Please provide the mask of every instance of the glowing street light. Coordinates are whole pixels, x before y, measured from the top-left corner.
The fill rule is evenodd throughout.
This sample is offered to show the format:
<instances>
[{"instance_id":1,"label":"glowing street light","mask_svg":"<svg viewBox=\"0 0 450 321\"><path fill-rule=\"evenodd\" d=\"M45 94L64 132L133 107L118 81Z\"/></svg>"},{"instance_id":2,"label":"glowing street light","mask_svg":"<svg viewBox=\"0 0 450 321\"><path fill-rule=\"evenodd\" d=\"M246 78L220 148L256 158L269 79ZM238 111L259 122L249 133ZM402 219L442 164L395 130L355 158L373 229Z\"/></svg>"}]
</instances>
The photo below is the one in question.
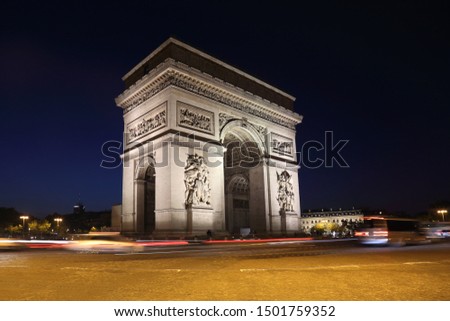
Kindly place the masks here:
<instances>
[{"instance_id":1,"label":"glowing street light","mask_svg":"<svg viewBox=\"0 0 450 321\"><path fill-rule=\"evenodd\" d=\"M58 229L59 227L59 226L63 219L61 218L56 218L54 220L57 224Z\"/></svg>"},{"instance_id":2,"label":"glowing street light","mask_svg":"<svg viewBox=\"0 0 450 321\"><path fill-rule=\"evenodd\" d=\"M23 221L23 234L25 238L26 229L25 228L25 221L29 219L29 216L20 216L20 219L24 220Z\"/></svg>"},{"instance_id":3,"label":"glowing street light","mask_svg":"<svg viewBox=\"0 0 450 321\"><path fill-rule=\"evenodd\" d=\"M449 212L445 209L441 209L443 210L437 210L437 213L442 215L443 221L445 221L445 215Z\"/></svg>"},{"instance_id":4,"label":"glowing street light","mask_svg":"<svg viewBox=\"0 0 450 321\"><path fill-rule=\"evenodd\" d=\"M29 216L20 216L20 219L24 220L23 221L23 228L25 225L25 221L29 219Z\"/></svg>"}]
</instances>

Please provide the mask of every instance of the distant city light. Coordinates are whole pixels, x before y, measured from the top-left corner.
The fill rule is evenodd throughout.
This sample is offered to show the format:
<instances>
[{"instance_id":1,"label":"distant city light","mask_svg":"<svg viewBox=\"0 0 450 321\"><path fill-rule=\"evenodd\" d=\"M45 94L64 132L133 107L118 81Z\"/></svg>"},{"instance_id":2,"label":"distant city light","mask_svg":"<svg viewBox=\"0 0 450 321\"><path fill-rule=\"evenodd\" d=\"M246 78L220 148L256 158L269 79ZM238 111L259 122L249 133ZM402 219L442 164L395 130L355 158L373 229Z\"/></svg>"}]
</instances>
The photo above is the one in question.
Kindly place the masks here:
<instances>
[{"instance_id":1,"label":"distant city light","mask_svg":"<svg viewBox=\"0 0 450 321\"><path fill-rule=\"evenodd\" d=\"M63 219L61 218L56 218L54 220L57 224L57 226L58 228Z\"/></svg>"},{"instance_id":2,"label":"distant city light","mask_svg":"<svg viewBox=\"0 0 450 321\"><path fill-rule=\"evenodd\" d=\"M442 210L437 210L437 213L442 215L442 220L445 221L445 215L449 212L445 209L440 209Z\"/></svg>"},{"instance_id":3,"label":"distant city light","mask_svg":"<svg viewBox=\"0 0 450 321\"><path fill-rule=\"evenodd\" d=\"M20 219L24 220L23 221L23 225L25 225L25 220L28 220L29 218L29 216L20 216Z\"/></svg>"}]
</instances>

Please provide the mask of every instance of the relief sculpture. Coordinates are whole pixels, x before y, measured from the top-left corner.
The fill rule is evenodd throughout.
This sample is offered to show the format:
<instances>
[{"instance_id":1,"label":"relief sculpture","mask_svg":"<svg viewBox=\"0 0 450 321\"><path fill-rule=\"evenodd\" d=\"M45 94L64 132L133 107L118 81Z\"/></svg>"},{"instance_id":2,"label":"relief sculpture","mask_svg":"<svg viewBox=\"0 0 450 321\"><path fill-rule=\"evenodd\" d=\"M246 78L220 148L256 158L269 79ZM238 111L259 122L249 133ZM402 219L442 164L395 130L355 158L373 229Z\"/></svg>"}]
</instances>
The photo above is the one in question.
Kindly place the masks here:
<instances>
[{"instance_id":1,"label":"relief sculpture","mask_svg":"<svg viewBox=\"0 0 450 321\"><path fill-rule=\"evenodd\" d=\"M272 143L273 149L276 152L282 154L292 155L293 153L292 147L293 143L291 142L277 141L279 140L273 139Z\"/></svg>"},{"instance_id":2,"label":"relief sculpture","mask_svg":"<svg viewBox=\"0 0 450 321\"><path fill-rule=\"evenodd\" d=\"M196 107L187 104L179 101L177 101L177 124L182 127L190 128L209 133L210 134L214 134L214 115L212 112Z\"/></svg>"},{"instance_id":3,"label":"relief sculpture","mask_svg":"<svg viewBox=\"0 0 450 321\"><path fill-rule=\"evenodd\" d=\"M283 171L280 175L277 171L278 193L277 200L279 204L281 210L285 212L294 212L294 191L293 186L291 182L291 175L287 171Z\"/></svg>"},{"instance_id":4,"label":"relief sculpture","mask_svg":"<svg viewBox=\"0 0 450 321\"><path fill-rule=\"evenodd\" d=\"M148 116L144 117L136 123L129 127L128 126L129 138L130 141L153 131L157 129L166 125L166 110L164 109L158 113Z\"/></svg>"},{"instance_id":5,"label":"relief sculpture","mask_svg":"<svg viewBox=\"0 0 450 321\"><path fill-rule=\"evenodd\" d=\"M186 108L180 108L180 124L183 125L191 127L195 127L203 130L210 131L211 131L211 118L205 115L193 112Z\"/></svg>"},{"instance_id":6,"label":"relief sculpture","mask_svg":"<svg viewBox=\"0 0 450 321\"><path fill-rule=\"evenodd\" d=\"M271 135L271 142L272 152L285 156L292 157L295 155L294 142L292 138L285 137L281 135L272 132Z\"/></svg>"},{"instance_id":7,"label":"relief sculpture","mask_svg":"<svg viewBox=\"0 0 450 321\"><path fill-rule=\"evenodd\" d=\"M209 172L207 167L204 162L204 158L196 154L194 155L188 155L184 171L185 175L184 183L185 181L185 202L186 206L209 206L211 194L209 178Z\"/></svg>"}]
</instances>

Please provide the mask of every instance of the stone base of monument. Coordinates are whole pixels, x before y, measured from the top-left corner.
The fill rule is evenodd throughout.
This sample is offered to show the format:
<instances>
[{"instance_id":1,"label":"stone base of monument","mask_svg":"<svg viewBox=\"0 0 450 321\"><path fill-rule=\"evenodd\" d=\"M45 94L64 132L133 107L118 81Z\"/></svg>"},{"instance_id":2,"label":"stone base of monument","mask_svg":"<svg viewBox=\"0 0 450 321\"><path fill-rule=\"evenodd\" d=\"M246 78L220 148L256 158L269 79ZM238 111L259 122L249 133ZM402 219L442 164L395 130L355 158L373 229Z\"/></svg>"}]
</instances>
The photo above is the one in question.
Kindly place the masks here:
<instances>
[{"instance_id":1,"label":"stone base of monument","mask_svg":"<svg viewBox=\"0 0 450 321\"><path fill-rule=\"evenodd\" d=\"M280 214L276 215L272 215L270 216L272 227L272 233L283 235L289 235L298 232L298 217L297 213L289 211L280 211Z\"/></svg>"},{"instance_id":2,"label":"stone base of monument","mask_svg":"<svg viewBox=\"0 0 450 321\"><path fill-rule=\"evenodd\" d=\"M194 206L186 209L187 220L186 233L193 235L200 233L205 233L214 229L214 212L211 207L203 206Z\"/></svg>"},{"instance_id":3,"label":"stone base of monument","mask_svg":"<svg viewBox=\"0 0 450 321\"><path fill-rule=\"evenodd\" d=\"M226 234L220 224L216 224L221 221L221 215L208 206L193 206L185 209L177 209L157 210L155 211L156 219L156 228L152 235L152 237L160 239L161 238L201 238L203 239L209 237L208 231L210 231L212 235L222 235Z\"/></svg>"},{"instance_id":4,"label":"stone base of monument","mask_svg":"<svg viewBox=\"0 0 450 321\"><path fill-rule=\"evenodd\" d=\"M288 234L292 234L293 233L298 232L298 215L294 212L284 212L286 213L281 213L281 228L282 232L284 232Z\"/></svg>"}]
</instances>

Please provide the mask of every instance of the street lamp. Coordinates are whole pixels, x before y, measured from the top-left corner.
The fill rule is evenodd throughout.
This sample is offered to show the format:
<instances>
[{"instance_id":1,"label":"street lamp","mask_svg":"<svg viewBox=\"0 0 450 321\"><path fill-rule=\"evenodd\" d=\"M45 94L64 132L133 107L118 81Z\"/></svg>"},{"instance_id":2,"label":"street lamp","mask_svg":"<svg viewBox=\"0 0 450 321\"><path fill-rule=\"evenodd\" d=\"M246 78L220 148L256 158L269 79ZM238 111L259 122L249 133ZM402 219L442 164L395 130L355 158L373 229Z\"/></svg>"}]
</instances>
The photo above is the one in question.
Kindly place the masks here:
<instances>
[{"instance_id":1,"label":"street lamp","mask_svg":"<svg viewBox=\"0 0 450 321\"><path fill-rule=\"evenodd\" d=\"M60 221L61 223L63 219L61 218L55 218L54 221L57 222L57 226L59 229Z\"/></svg>"},{"instance_id":2,"label":"street lamp","mask_svg":"<svg viewBox=\"0 0 450 321\"><path fill-rule=\"evenodd\" d=\"M20 219L24 220L23 221L23 235L25 238L25 233L26 229L25 228L25 221L29 219L29 216L20 216Z\"/></svg>"},{"instance_id":3,"label":"street lamp","mask_svg":"<svg viewBox=\"0 0 450 321\"><path fill-rule=\"evenodd\" d=\"M437 213L442 215L443 221L445 221L445 214L446 214L449 212L445 209L441 209L443 210L437 210Z\"/></svg>"},{"instance_id":4,"label":"street lamp","mask_svg":"<svg viewBox=\"0 0 450 321\"><path fill-rule=\"evenodd\" d=\"M27 216L20 216L20 219L24 220L23 221L23 227L25 227L25 221L29 219L29 217Z\"/></svg>"}]
</instances>

